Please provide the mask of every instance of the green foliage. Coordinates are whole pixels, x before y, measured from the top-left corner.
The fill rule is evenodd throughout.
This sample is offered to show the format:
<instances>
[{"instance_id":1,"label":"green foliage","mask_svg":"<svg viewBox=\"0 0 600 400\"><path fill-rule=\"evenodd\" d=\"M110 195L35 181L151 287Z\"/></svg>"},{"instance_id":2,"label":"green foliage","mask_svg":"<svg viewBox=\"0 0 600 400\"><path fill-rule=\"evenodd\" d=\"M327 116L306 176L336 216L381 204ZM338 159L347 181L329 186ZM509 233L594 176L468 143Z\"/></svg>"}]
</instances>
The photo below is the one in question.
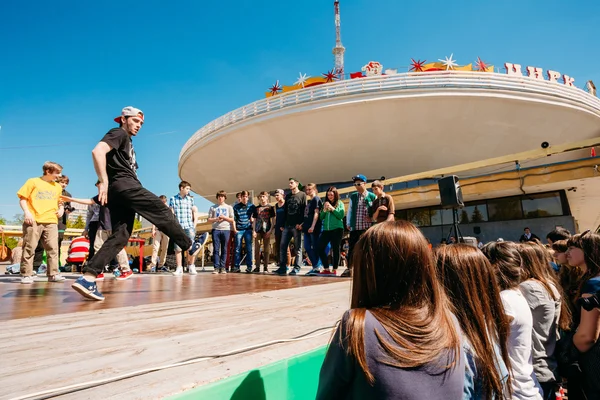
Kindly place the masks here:
<instances>
[{"instance_id":1,"label":"green foliage","mask_svg":"<svg viewBox=\"0 0 600 400\"><path fill-rule=\"evenodd\" d=\"M478 206L475 206L471 218L471 222L476 223L485 221L483 215L479 209L478 210Z\"/></svg>"},{"instance_id":2,"label":"green foliage","mask_svg":"<svg viewBox=\"0 0 600 400\"><path fill-rule=\"evenodd\" d=\"M81 215L79 215L73 223L70 219L67 223L67 228L80 229L84 229L85 227L85 220L84 222Z\"/></svg>"},{"instance_id":3,"label":"green foliage","mask_svg":"<svg viewBox=\"0 0 600 400\"><path fill-rule=\"evenodd\" d=\"M469 223L469 217L467 211L463 209L461 213L460 219L460 223L463 224Z\"/></svg>"},{"instance_id":4,"label":"green foliage","mask_svg":"<svg viewBox=\"0 0 600 400\"><path fill-rule=\"evenodd\" d=\"M134 220L134 224L133 228L134 230L141 229L142 227L142 223L139 219L135 218Z\"/></svg>"},{"instance_id":5,"label":"green foliage","mask_svg":"<svg viewBox=\"0 0 600 400\"><path fill-rule=\"evenodd\" d=\"M7 225L7 222L5 218L1 216L0 217L0 225Z\"/></svg>"},{"instance_id":6,"label":"green foliage","mask_svg":"<svg viewBox=\"0 0 600 400\"><path fill-rule=\"evenodd\" d=\"M13 218L12 224L17 225L22 225L24 220L24 214L20 214L18 213L14 215Z\"/></svg>"}]
</instances>

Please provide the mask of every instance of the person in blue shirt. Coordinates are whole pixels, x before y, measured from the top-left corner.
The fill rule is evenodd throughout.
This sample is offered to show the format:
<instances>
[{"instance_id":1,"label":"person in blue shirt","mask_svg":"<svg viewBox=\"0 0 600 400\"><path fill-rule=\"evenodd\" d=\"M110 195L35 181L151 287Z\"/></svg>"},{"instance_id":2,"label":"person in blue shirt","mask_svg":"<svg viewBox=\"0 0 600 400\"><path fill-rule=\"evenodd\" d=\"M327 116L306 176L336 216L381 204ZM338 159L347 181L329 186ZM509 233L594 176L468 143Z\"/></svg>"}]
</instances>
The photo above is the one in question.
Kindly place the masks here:
<instances>
[{"instance_id":1,"label":"person in blue shirt","mask_svg":"<svg viewBox=\"0 0 600 400\"><path fill-rule=\"evenodd\" d=\"M235 244L235 262L233 272L241 272L240 265L241 261L242 239L245 243L246 255L246 273L252 273L253 255L252 249L253 239L256 234L253 229L254 216L256 208L254 204L249 203L249 192L245 190L241 192L240 202L233 207L234 215L234 222Z\"/></svg>"}]
</instances>

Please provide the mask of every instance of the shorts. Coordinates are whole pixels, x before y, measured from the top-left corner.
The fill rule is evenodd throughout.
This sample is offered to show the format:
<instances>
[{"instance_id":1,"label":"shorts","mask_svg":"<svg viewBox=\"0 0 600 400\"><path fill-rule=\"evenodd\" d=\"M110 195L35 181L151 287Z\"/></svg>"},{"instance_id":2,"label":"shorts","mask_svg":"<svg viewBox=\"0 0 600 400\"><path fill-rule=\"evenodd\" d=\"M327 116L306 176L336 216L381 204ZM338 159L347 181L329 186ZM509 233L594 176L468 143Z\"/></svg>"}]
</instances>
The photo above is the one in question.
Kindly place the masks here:
<instances>
[{"instance_id":1,"label":"shorts","mask_svg":"<svg viewBox=\"0 0 600 400\"><path fill-rule=\"evenodd\" d=\"M191 228L187 228L189 229L184 229L187 235L192 241L193 242L195 238L195 229ZM181 249L175 242L174 244L174 251L178 252L184 250L189 250L187 249Z\"/></svg>"}]
</instances>

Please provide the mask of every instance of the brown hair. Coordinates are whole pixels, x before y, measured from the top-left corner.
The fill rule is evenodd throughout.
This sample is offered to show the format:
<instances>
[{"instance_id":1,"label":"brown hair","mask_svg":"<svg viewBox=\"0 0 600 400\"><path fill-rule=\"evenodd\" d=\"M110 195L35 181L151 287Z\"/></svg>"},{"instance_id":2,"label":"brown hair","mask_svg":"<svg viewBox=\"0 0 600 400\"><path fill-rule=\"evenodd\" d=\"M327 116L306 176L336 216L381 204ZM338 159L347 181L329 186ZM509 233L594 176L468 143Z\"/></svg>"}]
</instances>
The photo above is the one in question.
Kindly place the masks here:
<instances>
[{"instance_id":1,"label":"brown hair","mask_svg":"<svg viewBox=\"0 0 600 400\"><path fill-rule=\"evenodd\" d=\"M372 182L371 187L379 187L383 189L384 186L382 182L378 180L376 180Z\"/></svg>"},{"instance_id":2,"label":"brown hair","mask_svg":"<svg viewBox=\"0 0 600 400\"><path fill-rule=\"evenodd\" d=\"M265 191L261 191L259 194L259 196L261 196L265 195L269 197L270 197L270 196L269 192Z\"/></svg>"},{"instance_id":3,"label":"brown hair","mask_svg":"<svg viewBox=\"0 0 600 400\"><path fill-rule=\"evenodd\" d=\"M508 393L510 389L510 383L503 384L503 378L498 369L499 361L496 355L494 343L498 343L502 359L509 369L510 363L507 347L510 328L501 299L496 278L491 265L484 255L475 247L463 244L437 247L435 253L437 263L437 271L444 286L462 330L474 351L478 361L478 369L481 373L486 399L502 398L504 393Z\"/></svg>"},{"instance_id":4,"label":"brown hair","mask_svg":"<svg viewBox=\"0 0 600 400\"><path fill-rule=\"evenodd\" d=\"M217 198L221 196L224 197L226 200L227 198L227 193L223 190L221 190L216 193L216 198L219 199Z\"/></svg>"},{"instance_id":5,"label":"brown hair","mask_svg":"<svg viewBox=\"0 0 600 400\"><path fill-rule=\"evenodd\" d=\"M567 240L560 240L553 242L553 243L551 247L555 252L564 253L566 252L568 248L567 244Z\"/></svg>"},{"instance_id":6,"label":"brown hair","mask_svg":"<svg viewBox=\"0 0 600 400\"><path fill-rule=\"evenodd\" d=\"M496 271L496 275L500 289L503 290L517 288L521 281L522 265L522 260L519 251L518 245L512 242L490 242L482 248L483 253L488 259Z\"/></svg>"},{"instance_id":7,"label":"brown hair","mask_svg":"<svg viewBox=\"0 0 600 400\"><path fill-rule=\"evenodd\" d=\"M567 241L568 247L575 247L579 248L583 251L587 270L585 272L582 277L578 292L578 297L580 297L583 286L591 278L600 274L600 235L587 231L583 233L573 236Z\"/></svg>"},{"instance_id":8,"label":"brown hair","mask_svg":"<svg viewBox=\"0 0 600 400\"><path fill-rule=\"evenodd\" d=\"M191 184L189 182L185 181L181 181L179 185L179 189L181 190L182 188L189 187L191 188Z\"/></svg>"},{"instance_id":9,"label":"brown hair","mask_svg":"<svg viewBox=\"0 0 600 400\"><path fill-rule=\"evenodd\" d=\"M571 313L569 308L561 286L558 281L555 274L551 270L549 253L541 244L531 243L520 243L523 272L522 277L523 281L531 279L540 282L550 296L555 301L560 301L561 305L559 324L560 329L565 330L570 330L571 320ZM556 296L552 286L557 290L559 296Z\"/></svg>"},{"instance_id":10,"label":"brown hair","mask_svg":"<svg viewBox=\"0 0 600 400\"><path fill-rule=\"evenodd\" d=\"M50 172L57 171L58 173L62 172L63 168L61 165L55 162L50 161L46 161L43 165L42 170L43 168L43 175L45 175Z\"/></svg>"},{"instance_id":11,"label":"brown hair","mask_svg":"<svg viewBox=\"0 0 600 400\"><path fill-rule=\"evenodd\" d=\"M64 175L61 175L57 180L58 183L64 183L68 185L70 181L69 180L68 176Z\"/></svg>"},{"instance_id":12,"label":"brown hair","mask_svg":"<svg viewBox=\"0 0 600 400\"><path fill-rule=\"evenodd\" d=\"M425 237L413 224L402 220L381 223L371 228L364 233L354 248L351 305L346 331L349 352L358 362L369 382L374 383L374 377L369 370L365 350L365 318L367 309L391 337L391 343L387 341L376 331L377 338L383 350L389 356L384 363L401 368L415 368L431 362L439 362L446 370L452 367L460 353L460 338L455 328L447 298L437 277L434 262ZM442 354L448 350L448 364L441 361Z\"/></svg>"},{"instance_id":13,"label":"brown hair","mask_svg":"<svg viewBox=\"0 0 600 400\"><path fill-rule=\"evenodd\" d=\"M325 197L325 201L330 203L333 207L336 207L338 203L339 199L339 193L336 187L332 186L331 186L327 189ZM329 199L327 195L328 192L332 192L334 195L334 200L332 203Z\"/></svg>"},{"instance_id":14,"label":"brown hair","mask_svg":"<svg viewBox=\"0 0 600 400\"><path fill-rule=\"evenodd\" d=\"M249 192L245 190L242 190L239 194L240 197L247 196L249 196Z\"/></svg>"}]
</instances>

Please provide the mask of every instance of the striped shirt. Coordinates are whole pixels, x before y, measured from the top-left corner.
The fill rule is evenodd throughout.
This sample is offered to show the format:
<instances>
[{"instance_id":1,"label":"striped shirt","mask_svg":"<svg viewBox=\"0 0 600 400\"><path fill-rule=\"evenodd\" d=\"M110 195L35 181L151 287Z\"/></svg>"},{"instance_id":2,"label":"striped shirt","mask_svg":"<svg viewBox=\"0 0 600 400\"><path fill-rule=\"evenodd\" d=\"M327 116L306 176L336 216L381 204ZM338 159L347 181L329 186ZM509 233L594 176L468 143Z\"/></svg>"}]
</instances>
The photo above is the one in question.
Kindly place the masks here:
<instances>
[{"instance_id":1,"label":"striped shirt","mask_svg":"<svg viewBox=\"0 0 600 400\"><path fill-rule=\"evenodd\" d=\"M251 218L254 213L256 209L255 204L244 204L240 202L236 204L233 208L236 227L237 230L243 230L252 229Z\"/></svg>"},{"instance_id":2,"label":"striped shirt","mask_svg":"<svg viewBox=\"0 0 600 400\"><path fill-rule=\"evenodd\" d=\"M169 203L169 207L173 210L176 218L180 224L183 229L195 229L192 209L194 206L194 198L189 195L183 197L178 193L170 199Z\"/></svg>"}]
</instances>

